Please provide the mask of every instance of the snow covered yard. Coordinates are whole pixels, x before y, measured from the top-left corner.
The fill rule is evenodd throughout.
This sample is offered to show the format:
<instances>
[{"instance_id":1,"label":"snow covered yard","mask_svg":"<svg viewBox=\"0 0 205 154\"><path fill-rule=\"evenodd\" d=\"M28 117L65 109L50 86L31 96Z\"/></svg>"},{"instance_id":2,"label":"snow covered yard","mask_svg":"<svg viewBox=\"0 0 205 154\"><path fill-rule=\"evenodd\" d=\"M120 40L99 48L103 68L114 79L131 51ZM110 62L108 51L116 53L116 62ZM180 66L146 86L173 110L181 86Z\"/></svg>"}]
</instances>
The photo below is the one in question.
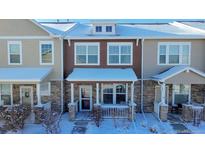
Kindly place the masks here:
<instances>
[{"instance_id":1,"label":"snow covered yard","mask_svg":"<svg viewBox=\"0 0 205 154\"><path fill-rule=\"evenodd\" d=\"M68 113L64 113L60 121L60 133L63 134L70 134L75 133L77 132L73 130L78 124L79 123L82 127L80 128L84 128L81 131L86 134L173 134L177 133L173 128L169 122L161 122L151 113L145 113L144 115L139 113L136 116L136 120L135 122L131 122L126 119L103 119L100 125L100 127L97 127L94 121L88 121L82 122L76 121L72 122L68 120ZM46 132L44 128L43 128L41 124L25 124L24 129L20 131L16 132L17 134L46 134ZM185 123L184 125L193 133L205 133L205 122L202 122L200 126L198 127L193 126L192 123ZM15 133L15 132L7 132L10 133ZM1 127L1 122L0 125Z\"/></svg>"},{"instance_id":2,"label":"snow covered yard","mask_svg":"<svg viewBox=\"0 0 205 154\"><path fill-rule=\"evenodd\" d=\"M191 123L186 123L185 126L192 131L193 134L205 134L205 122L203 121L201 121L201 125L200 123L199 127L193 126L193 125L192 121Z\"/></svg>"}]
</instances>

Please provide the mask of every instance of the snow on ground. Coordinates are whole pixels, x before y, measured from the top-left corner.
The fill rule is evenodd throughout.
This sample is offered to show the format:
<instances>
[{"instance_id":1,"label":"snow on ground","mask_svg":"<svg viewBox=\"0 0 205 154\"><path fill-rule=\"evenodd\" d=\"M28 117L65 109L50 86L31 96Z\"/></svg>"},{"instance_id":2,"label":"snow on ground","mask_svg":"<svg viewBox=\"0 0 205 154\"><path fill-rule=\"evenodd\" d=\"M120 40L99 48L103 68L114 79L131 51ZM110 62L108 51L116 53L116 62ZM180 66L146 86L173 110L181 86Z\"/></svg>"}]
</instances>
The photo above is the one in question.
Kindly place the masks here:
<instances>
[{"instance_id":1,"label":"snow on ground","mask_svg":"<svg viewBox=\"0 0 205 154\"><path fill-rule=\"evenodd\" d=\"M203 120L200 125L198 126L200 127L195 126L194 127L192 122L190 123L186 123L185 126L192 131L193 134L205 134L205 123Z\"/></svg>"},{"instance_id":2,"label":"snow on ground","mask_svg":"<svg viewBox=\"0 0 205 154\"><path fill-rule=\"evenodd\" d=\"M157 133L174 133L174 132L171 126L167 123L166 122L160 123L159 120L154 117L153 114L149 113L146 113L145 115L146 119L145 120L142 114L137 114L135 122L129 122L128 120L124 119L112 120L114 119L107 119L103 120L99 128L97 127L96 126L94 122L90 123L89 123L87 132L85 133L92 134L152 134L155 132L151 132L150 129L155 130L156 130Z\"/></svg>"},{"instance_id":3,"label":"snow on ground","mask_svg":"<svg viewBox=\"0 0 205 154\"><path fill-rule=\"evenodd\" d=\"M86 130L85 133L88 134L152 134L156 133L161 134L175 134L176 132L172 127L169 122L161 122L151 113L144 113L145 117L144 118L143 114L138 113L136 116L136 120L135 122L131 122L126 119L103 119L100 125L100 127L97 127L94 121L88 121L87 125L85 125ZM61 118L60 123L60 128L61 134L71 134L73 129L76 125L76 123L68 120L68 113L64 113ZM46 132L44 128L43 128L41 124L25 124L25 125L24 129L17 132L15 133L32 134L45 134ZM199 127L195 127L192 123L185 123L185 126L193 132L191 133L196 133L200 134L205 133L205 122L202 122ZM7 132L12 134L15 132ZM1 127L1 123L0 121L0 125Z\"/></svg>"}]
</instances>

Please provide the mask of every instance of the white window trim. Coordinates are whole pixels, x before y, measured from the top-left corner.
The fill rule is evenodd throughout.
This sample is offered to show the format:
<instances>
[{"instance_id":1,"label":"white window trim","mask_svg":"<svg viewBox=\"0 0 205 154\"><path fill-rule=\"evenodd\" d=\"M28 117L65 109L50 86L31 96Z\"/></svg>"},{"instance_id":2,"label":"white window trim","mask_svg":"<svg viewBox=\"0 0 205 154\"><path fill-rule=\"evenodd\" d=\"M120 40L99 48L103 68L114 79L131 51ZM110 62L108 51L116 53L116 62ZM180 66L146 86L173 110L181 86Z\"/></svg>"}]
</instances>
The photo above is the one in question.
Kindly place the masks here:
<instances>
[{"instance_id":1,"label":"white window trim","mask_svg":"<svg viewBox=\"0 0 205 154\"><path fill-rule=\"evenodd\" d=\"M5 106L5 107L10 107L10 106L13 106L13 84L8 84L8 85L10 85L10 92L11 92L11 105L5 105L3 104L3 106ZM0 89L0 101L1 101L1 89ZM2 84L0 84L1 86ZM4 84L4 83L3 83ZM7 83L6 84L7 84Z\"/></svg>"},{"instance_id":2,"label":"white window trim","mask_svg":"<svg viewBox=\"0 0 205 154\"><path fill-rule=\"evenodd\" d=\"M8 41L7 44L7 49L8 61L8 65L22 65L22 42L20 41ZM19 52L20 56L20 63L11 63L10 60L10 45L12 44L18 44L20 47L20 54Z\"/></svg>"},{"instance_id":3,"label":"white window trim","mask_svg":"<svg viewBox=\"0 0 205 154\"><path fill-rule=\"evenodd\" d=\"M98 42L91 42L93 43L89 42L75 42L74 45L74 61L75 65L80 66L86 65L90 65L93 66L91 65L97 66L95 65L100 65L100 43ZM99 61L95 64L89 64L87 60L88 60L88 56L87 49L89 45L97 45L98 51L98 57L97 61ZM86 63L84 64L78 64L76 60L76 47L79 45L85 45L86 47Z\"/></svg>"},{"instance_id":4,"label":"white window trim","mask_svg":"<svg viewBox=\"0 0 205 154\"><path fill-rule=\"evenodd\" d=\"M53 41L40 41L39 44L39 54L40 60L39 58L40 62L40 65L54 65L54 53L55 53L54 49L54 45ZM42 44L51 44L52 46L52 62L50 63L43 63L42 60L41 48Z\"/></svg>"},{"instance_id":5,"label":"white window trim","mask_svg":"<svg viewBox=\"0 0 205 154\"><path fill-rule=\"evenodd\" d=\"M48 95L44 94L41 93L41 88L40 90L40 95L43 96L51 96L51 83L49 82L45 82L40 84L48 84ZM41 87L41 85L39 86Z\"/></svg>"},{"instance_id":6,"label":"white window trim","mask_svg":"<svg viewBox=\"0 0 205 154\"><path fill-rule=\"evenodd\" d=\"M108 43L107 44L107 65L112 66L112 65L115 66L119 66L117 65L122 66L128 66L133 65L133 43L131 42L110 42ZM109 46L112 46L110 45L115 45L116 47L116 45L120 46L125 45L130 45L131 47L131 59L129 64L123 64L120 62L120 58L119 60L119 63L111 63L110 65L109 60ZM121 56L121 48L118 50L120 50L119 57Z\"/></svg>"},{"instance_id":7,"label":"white window trim","mask_svg":"<svg viewBox=\"0 0 205 154\"><path fill-rule=\"evenodd\" d=\"M102 82L101 89L101 100L103 105L104 103L103 97L104 93L105 92L103 92L106 87L112 87L113 91L113 101L111 105L116 105L117 104L116 99L116 95L120 93L116 93L116 87L117 85L121 85L121 84L125 85L126 92L125 93L126 97L125 95L126 99L127 102L125 103L128 103L128 84L126 83L127 84L123 83L115 83L111 84L113 83L107 84L103 84Z\"/></svg>"},{"instance_id":8,"label":"white window trim","mask_svg":"<svg viewBox=\"0 0 205 154\"><path fill-rule=\"evenodd\" d=\"M173 66L178 65L191 65L191 42L160 42L158 43L157 56L157 65L163 65L161 66L165 65L167 66L169 65ZM177 64L173 63L169 63L169 50L168 46L170 45L178 45L180 46L179 53L179 63ZM189 45L189 63L187 64L182 64L182 45ZM166 45L166 56L165 54L166 58L166 62L165 64L161 64L160 61L160 46L162 45Z\"/></svg>"}]
</instances>

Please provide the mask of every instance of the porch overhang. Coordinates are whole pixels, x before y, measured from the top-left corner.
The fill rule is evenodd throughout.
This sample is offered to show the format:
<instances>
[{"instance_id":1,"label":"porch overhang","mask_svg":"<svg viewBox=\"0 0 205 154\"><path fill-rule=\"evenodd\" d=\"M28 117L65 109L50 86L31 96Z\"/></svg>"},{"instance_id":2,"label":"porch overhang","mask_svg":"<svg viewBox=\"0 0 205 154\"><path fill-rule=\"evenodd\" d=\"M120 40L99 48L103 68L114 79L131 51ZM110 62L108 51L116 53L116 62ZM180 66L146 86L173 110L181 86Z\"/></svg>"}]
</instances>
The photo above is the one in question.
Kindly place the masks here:
<instances>
[{"instance_id":1,"label":"porch overhang","mask_svg":"<svg viewBox=\"0 0 205 154\"><path fill-rule=\"evenodd\" d=\"M205 82L205 73L194 68L189 66L185 66L183 65L181 66L175 66L171 68L166 71L152 77L152 79L156 81L165 83L186 84L204 84Z\"/></svg>"},{"instance_id":2,"label":"porch overhang","mask_svg":"<svg viewBox=\"0 0 205 154\"><path fill-rule=\"evenodd\" d=\"M52 69L51 67L40 67L36 68L32 67L16 67L14 68L0 68L0 82L6 82L10 83L19 82L33 82L38 83L42 81L51 73Z\"/></svg>"},{"instance_id":3,"label":"porch overhang","mask_svg":"<svg viewBox=\"0 0 205 154\"><path fill-rule=\"evenodd\" d=\"M122 69L118 68L74 68L72 73L65 79L68 81L99 81L103 82L115 81L132 82L137 81L138 79L133 69L129 68Z\"/></svg>"}]
</instances>

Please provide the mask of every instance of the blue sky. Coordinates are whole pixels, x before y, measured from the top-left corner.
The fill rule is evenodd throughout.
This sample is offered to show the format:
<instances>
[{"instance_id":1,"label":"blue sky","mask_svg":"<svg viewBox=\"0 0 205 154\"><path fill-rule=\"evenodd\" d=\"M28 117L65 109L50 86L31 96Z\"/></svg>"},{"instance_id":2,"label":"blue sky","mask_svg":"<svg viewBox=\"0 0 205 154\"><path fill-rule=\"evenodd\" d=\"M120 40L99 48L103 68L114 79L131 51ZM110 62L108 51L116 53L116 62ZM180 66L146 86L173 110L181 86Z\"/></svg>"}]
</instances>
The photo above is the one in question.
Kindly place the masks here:
<instances>
[{"instance_id":1,"label":"blue sky","mask_svg":"<svg viewBox=\"0 0 205 154\"><path fill-rule=\"evenodd\" d=\"M191 21L195 20L194 21L198 19L111 19L114 20L119 23L165 23L174 21L178 20L176 21L188 21L193 20ZM69 19L70 22L74 22L87 23L91 20L94 20L92 19ZM42 22L55 22L58 20L56 19L37 19L37 21ZM68 19L59 19L59 21L68 21ZM199 20L203 20L205 19L201 19Z\"/></svg>"}]
</instances>

